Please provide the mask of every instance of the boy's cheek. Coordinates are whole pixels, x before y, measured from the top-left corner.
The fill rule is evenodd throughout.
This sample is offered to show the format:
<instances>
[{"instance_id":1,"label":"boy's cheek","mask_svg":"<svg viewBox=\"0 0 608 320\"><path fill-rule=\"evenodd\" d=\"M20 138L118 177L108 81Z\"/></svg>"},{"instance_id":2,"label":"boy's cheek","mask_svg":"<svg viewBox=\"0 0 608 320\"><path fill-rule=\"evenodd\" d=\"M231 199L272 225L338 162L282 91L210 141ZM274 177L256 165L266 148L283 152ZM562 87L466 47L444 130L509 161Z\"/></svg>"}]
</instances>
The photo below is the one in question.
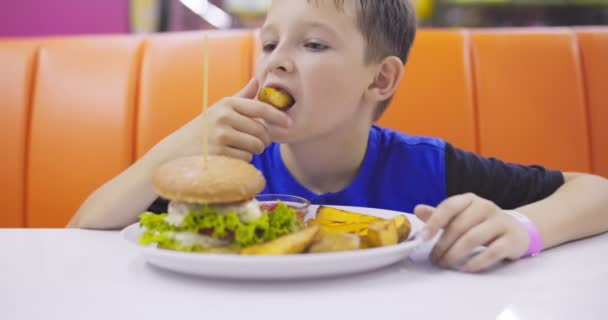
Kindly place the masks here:
<instances>
[{"instance_id":1,"label":"boy's cheek","mask_svg":"<svg viewBox=\"0 0 608 320\"><path fill-rule=\"evenodd\" d=\"M256 60L256 62L254 66L254 78L256 79L261 83L263 83L264 77L264 73L267 64L264 58L260 57Z\"/></svg>"}]
</instances>

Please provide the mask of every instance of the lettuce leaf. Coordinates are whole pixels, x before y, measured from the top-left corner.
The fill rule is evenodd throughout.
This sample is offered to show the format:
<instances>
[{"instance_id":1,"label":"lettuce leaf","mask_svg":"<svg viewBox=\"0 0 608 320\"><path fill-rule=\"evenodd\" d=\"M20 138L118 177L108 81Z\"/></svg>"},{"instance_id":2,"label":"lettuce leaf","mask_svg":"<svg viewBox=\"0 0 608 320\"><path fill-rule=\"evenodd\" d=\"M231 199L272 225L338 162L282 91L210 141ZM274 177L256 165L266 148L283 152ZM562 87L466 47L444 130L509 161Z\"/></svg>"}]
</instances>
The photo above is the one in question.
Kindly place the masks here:
<instances>
[{"instance_id":1,"label":"lettuce leaf","mask_svg":"<svg viewBox=\"0 0 608 320\"><path fill-rule=\"evenodd\" d=\"M291 208L283 203L279 201L276 208L269 213L269 227L267 237L264 241L272 240L284 235L297 231L300 227L300 221L297 217L295 209Z\"/></svg>"},{"instance_id":2,"label":"lettuce leaf","mask_svg":"<svg viewBox=\"0 0 608 320\"><path fill-rule=\"evenodd\" d=\"M298 230L301 222L297 219L296 211L280 201L274 210L263 212L260 218L246 223L242 222L234 211L220 214L215 210L205 206L198 211L189 213L184 219L181 226L175 226L166 222L167 213L159 214L147 212L140 215L140 225L146 229L137 241L143 245L157 243L162 247L182 251L201 251L205 249L198 245L182 245L172 236L177 232L197 233L201 229L213 230L212 237L222 239L230 232L234 234L234 245L246 246L269 241Z\"/></svg>"},{"instance_id":3,"label":"lettuce leaf","mask_svg":"<svg viewBox=\"0 0 608 320\"><path fill-rule=\"evenodd\" d=\"M195 244L187 245L180 243L179 241L172 237L172 232L169 231L163 232L145 231L140 237L138 242L143 245L148 245L153 243L157 243L160 247L173 250L190 252L199 251L203 249L199 244Z\"/></svg>"}]
</instances>

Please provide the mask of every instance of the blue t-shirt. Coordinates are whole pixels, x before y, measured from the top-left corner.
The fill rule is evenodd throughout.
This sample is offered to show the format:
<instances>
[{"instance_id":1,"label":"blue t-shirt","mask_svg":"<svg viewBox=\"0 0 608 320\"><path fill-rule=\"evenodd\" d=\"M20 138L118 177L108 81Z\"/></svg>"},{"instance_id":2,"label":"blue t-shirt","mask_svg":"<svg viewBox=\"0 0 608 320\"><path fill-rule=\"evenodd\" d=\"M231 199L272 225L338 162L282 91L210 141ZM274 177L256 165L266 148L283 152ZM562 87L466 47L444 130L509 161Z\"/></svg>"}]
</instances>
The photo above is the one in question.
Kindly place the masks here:
<instances>
[{"instance_id":1,"label":"blue t-shirt","mask_svg":"<svg viewBox=\"0 0 608 320\"><path fill-rule=\"evenodd\" d=\"M445 143L442 139L409 135L374 125L370 130L367 150L359 172L351 184L341 191L334 193L316 194L300 184L291 174L282 160L279 144L272 144L260 155L253 156L252 164L263 173L267 181L263 194L290 194L305 198L316 204L358 206L394 210L411 213L416 205L421 204L436 206L446 198Z\"/></svg>"}]
</instances>

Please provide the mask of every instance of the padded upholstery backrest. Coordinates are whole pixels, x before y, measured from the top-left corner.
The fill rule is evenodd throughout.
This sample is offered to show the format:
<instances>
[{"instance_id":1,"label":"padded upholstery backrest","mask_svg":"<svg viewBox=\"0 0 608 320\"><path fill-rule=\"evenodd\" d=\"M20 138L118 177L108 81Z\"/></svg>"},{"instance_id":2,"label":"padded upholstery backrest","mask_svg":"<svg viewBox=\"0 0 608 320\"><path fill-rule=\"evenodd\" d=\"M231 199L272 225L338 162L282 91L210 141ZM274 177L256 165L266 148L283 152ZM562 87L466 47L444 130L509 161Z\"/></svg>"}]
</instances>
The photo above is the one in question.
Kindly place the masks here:
<instances>
[{"instance_id":1,"label":"padded upholstery backrest","mask_svg":"<svg viewBox=\"0 0 608 320\"><path fill-rule=\"evenodd\" d=\"M35 74L35 62L38 43L31 41L2 41L0 46L0 144L3 150L0 154L0 203L2 203L2 210L0 214L0 228L7 227L24 227L24 222L25 162L27 135L29 120L29 109L31 100L32 84Z\"/></svg>"},{"instance_id":2,"label":"padded upholstery backrest","mask_svg":"<svg viewBox=\"0 0 608 320\"><path fill-rule=\"evenodd\" d=\"M203 46L204 34L200 32L153 36L148 39L142 65L141 86L138 108L137 139L137 156L139 157L160 140L202 112L203 71ZM210 105L222 98L236 93L247 83L251 76L252 37L250 32L242 31L231 31L227 32L209 32L210 53L209 58L209 101Z\"/></svg>"},{"instance_id":3,"label":"padded upholstery backrest","mask_svg":"<svg viewBox=\"0 0 608 320\"><path fill-rule=\"evenodd\" d=\"M100 36L20 40L0 39L0 142L4 148L0 160L0 201L4 206L0 218L0 227L63 227L90 193L124 169L156 143L200 113L202 105L203 69L203 32L188 32L146 36ZM421 30L413 47L404 78L391 105L379 123L412 134L439 136L461 148L525 164L535 163L562 170L591 171L608 176L608 127L603 124L608 117L608 28L567 28L479 30ZM260 46L255 37L255 31L210 31L210 103L233 94L243 87L252 75L255 58Z\"/></svg>"},{"instance_id":4,"label":"padded upholstery backrest","mask_svg":"<svg viewBox=\"0 0 608 320\"><path fill-rule=\"evenodd\" d=\"M472 40L476 86L480 142L480 151L482 155L499 157L505 160L529 164L542 164L556 169L580 171L590 171L590 155L588 131L583 82L576 38L572 30L555 28L532 30L490 30L473 32Z\"/></svg>"},{"instance_id":5,"label":"padded upholstery backrest","mask_svg":"<svg viewBox=\"0 0 608 320\"><path fill-rule=\"evenodd\" d=\"M36 81L31 120L31 140L28 161L26 220L29 227L63 227L89 194L110 178L126 168L133 161L134 117L135 96L142 40L137 37L94 37L82 38L54 39L44 42L40 50L38 72Z\"/></svg>"},{"instance_id":6,"label":"padded upholstery backrest","mask_svg":"<svg viewBox=\"0 0 608 320\"><path fill-rule=\"evenodd\" d=\"M608 68L608 27L597 27L595 28L586 28L577 30L578 37L581 54L585 80L590 126L592 154L592 168L594 173L608 177Z\"/></svg>"},{"instance_id":7,"label":"padded upholstery backrest","mask_svg":"<svg viewBox=\"0 0 608 320\"><path fill-rule=\"evenodd\" d=\"M404 78L390 105L378 123L410 134L438 136L461 148L476 151L475 124L471 67L469 49L469 36L468 32L457 30L425 30L419 32L405 68Z\"/></svg>"}]
</instances>

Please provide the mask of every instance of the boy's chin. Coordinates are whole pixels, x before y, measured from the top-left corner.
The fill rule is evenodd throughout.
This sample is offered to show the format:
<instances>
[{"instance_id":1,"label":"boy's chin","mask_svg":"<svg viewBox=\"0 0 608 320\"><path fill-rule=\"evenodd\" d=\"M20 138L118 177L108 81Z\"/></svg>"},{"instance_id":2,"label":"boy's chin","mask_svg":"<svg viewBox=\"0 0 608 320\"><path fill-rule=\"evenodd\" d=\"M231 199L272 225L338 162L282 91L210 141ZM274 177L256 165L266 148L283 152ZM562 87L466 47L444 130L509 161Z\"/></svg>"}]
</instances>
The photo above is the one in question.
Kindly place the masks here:
<instances>
[{"instance_id":1,"label":"boy's chin","mask_svg":"<svg viewBox=\"0 0 608 320\"><path fill-rule=\"evenodd\" d=\"M279 136L271 136L271 140L276 143L281 144L297 144L306 141L306 137L302 137L301 135L297 135L291 132L290 133Z\"/></svg>"},{"instance_id":2,"label":"boy's chin","mask_svg":"<svg viewBox=\"0 0 608 320\"><path fill-rule=\"evenodd\" d=\"M286 131L279 131L281 132L271 130L269 131L271 141L281 144L298 144L308 142L312 142L318 139L318 136L312 135L310 130L302 130L299 128L293 128Z\"/></svg>"}]
</instances>

